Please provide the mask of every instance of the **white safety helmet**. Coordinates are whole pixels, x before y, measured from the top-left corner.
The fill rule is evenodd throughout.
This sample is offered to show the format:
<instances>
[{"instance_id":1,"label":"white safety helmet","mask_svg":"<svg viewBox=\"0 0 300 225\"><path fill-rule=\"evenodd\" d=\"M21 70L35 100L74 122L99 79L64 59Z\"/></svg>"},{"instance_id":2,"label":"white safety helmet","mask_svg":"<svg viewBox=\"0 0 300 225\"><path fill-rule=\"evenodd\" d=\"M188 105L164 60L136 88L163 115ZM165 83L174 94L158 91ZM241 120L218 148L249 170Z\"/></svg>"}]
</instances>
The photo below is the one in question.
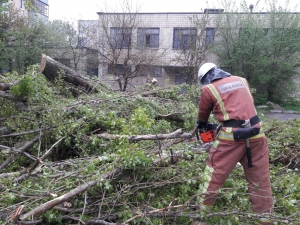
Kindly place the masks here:
<instances>
[{"instance_id":1,"label":"white safety helmet","mask_svg":"<svg viewBox=\"0 0 300 225\"><path fill-rule=\"evenodd\" d=\"M217 67L215 64L211 63L205 63L199 68L198 75L198 80L201 85L201 81L202 79L206 74L206 73L212 69L212 68Z\"/></svg>"}]
</instances>

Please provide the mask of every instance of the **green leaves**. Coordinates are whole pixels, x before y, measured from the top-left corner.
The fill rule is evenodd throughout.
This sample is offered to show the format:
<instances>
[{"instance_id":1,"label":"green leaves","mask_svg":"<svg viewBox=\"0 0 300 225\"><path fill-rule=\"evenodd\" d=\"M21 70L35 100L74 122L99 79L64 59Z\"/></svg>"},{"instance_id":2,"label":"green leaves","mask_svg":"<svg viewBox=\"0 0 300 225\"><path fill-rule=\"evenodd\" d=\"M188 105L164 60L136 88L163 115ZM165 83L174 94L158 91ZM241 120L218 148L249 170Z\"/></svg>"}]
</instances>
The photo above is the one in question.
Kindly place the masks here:
<instances>
[{"instance_id":1,"label":"green leaves","mask_svg":"<svg viewBox=\"0 0 300 225\"><path fill-rule=\"evenodd\" d=\"M188 88L185 94L176 94L176 90L160 91L159 97L142 97L138 94L122 95L108 91L90 94L82 94L76 98L70 97L63 92L63 82L50 83L38 71L38 65L28 67L27 72L21 76L16 73L5 74L5 82L10 83L20 80L16 89L27 96L28 111L22 111L9 100L0 98L1 107L0 128L7 127L15 133L43 129L40 133L29 134L11 138L2 137L0 145L8 145L9 149L1 149L0 161L3 162L13 153L10 149L22 145L41 133L45 133L37 143L24 154L20 154L17 159L4 169L3 173L19 172L14 176L0 177L0 182L4 187L0 196L1 208L12 208L26 201L26 212L52 199L63 195L89 181L95 180L97 185L83 193L77 195L68 200L73 211L72 216L86 220L97 217L100 211L103 217L110 215L118 215L117 222L123 222L139 213L167 207L171 204L183 205L192 198L191 204L194 203L198 188L207 186L208 176L204 172L207 153L194 150L195 143L183 142L175 144L173 140L161 140L132 142L121 135L139 135L169 133L180 128L185 128L187 133L194 129L199 91L198 85ZM296 168L297 148L300 144L300 121L279 122L266 120L264 128L269 139L272 187L275 201L275 215L292 218L294 214L299 211L300 188L299 172ZM190 224L189 215L193 214L205 219L207 224L252 224L251 207L247 191L248 187L241 167L232 172L221 191L215 207L206 212L197 213L189 209L189 204L178 212L183 214L172 218L166 217L153 218L151 216L137 219L131 223L156 224ZM53 153L40 163L42 167L21 183L14 182L22 173L29 170L38 157L42 155L51 148ZM44 224L60 224L64 212L56 210L47 210L41 218ZM121 173L108 178L103 177L115 168L122 168ZM98 134L111 134L118 139L100 139ZM175 113L182 122L174 121L165 115ZM240 211L245 214L224 215L224 212ZM170 163L171 148L173 156L178 158L177 163ZM293 160L284 162L279 159L283 156ZM85 204L86 212L81 214ZM215 216L205 217L211 213Z\"/></svg>"},{"instance_id":2,"label":"green leaves","mask_svg":"<svg viewBox=\"0 0 300 225\"><path fill-rule=\"evenodd\" d=\"M213 52L220 58L220 65L225 67L234 75L245 77L249 82L251 86L258 90L254 95L256 100L256 104L264 104L268 101L283 101L287 99L291 99L296 90L295 87L294 79L300 76L297 71L299 64L299 57L300 49L299 45L300 37L300 16L281 9L277 9L274 5L270 10L262 14L236 13L232 13L220 14L216 19L218 38L214 44ZM240 10L248 10L247 8Z\"/></svg>"},{"instance_id":3,"label":"green leaves","mask_svg":"<svg viewBox=\"0 0 300 225\"><path fill-rule=\"evenodd\" d=\"M132 135L135 134L143 134L152 133L152 129L151 128L154 123L154 120L147 115L147 112L145 108L141 108L139 107L135 109L128 122L123 128L122 130L123 130L122 134Z\"/></svg>"},{"instance_id":4,"label":"green leaves","mask_svg":"<svg viewBox=\"0 0 300 225\"><path fill-rule=\"evenodd\" d=\"M134 144L129 144L131 145L120 146L120 148L118 151L118 152L120 155L120 162L123 168L126 169L131 169L135 170L140 168L141 167L145 168L145 167L149 166L152 162L151 158L147 157L144 151L140 150L138 150Z\"/></svg>"},{"instance_id":5,"label":"green leaves","mask_svg":"<svg viewBox=\"0 0 300 225\"><path fill-rule=\"evenodd\" d=\"M17 85L13 86L12 91L13 94L20 97L27 97L32 94L34 89L33 88L32 81L30 77L28 76L24 76Z\"/></svg>"}]
</instances>

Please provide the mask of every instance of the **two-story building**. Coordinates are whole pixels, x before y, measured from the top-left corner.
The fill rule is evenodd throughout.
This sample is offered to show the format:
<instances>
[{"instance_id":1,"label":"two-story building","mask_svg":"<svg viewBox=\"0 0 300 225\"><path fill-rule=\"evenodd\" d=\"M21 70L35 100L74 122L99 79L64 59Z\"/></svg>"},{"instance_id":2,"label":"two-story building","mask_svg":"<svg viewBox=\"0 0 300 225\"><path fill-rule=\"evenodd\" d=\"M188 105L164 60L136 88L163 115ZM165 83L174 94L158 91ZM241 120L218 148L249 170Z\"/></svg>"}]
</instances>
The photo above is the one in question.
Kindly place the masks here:
<instances>
[{"instance_id":1,"label":"two-story building","mask_svg":"<svg viewBox=\"0 0 300 225\"><path fill-rule=\"evenodd\" d=\"M222 67L218 61L217 56L210 51L209 47L212 42L218 43L219 47L223 48L225 46L220 46L219 38L220 31L224 30L223 27L218 27L217 21L226 21L230 14L234 19L227 26L232 27L232 31L236 37L240 38L242 33L247 33L247 24L240 24L238 18L244 18L248 17L250 21L264 33L266 40L272 36L276 42L269 42L269 49L264 49L263 44L261 49L256 49L256 54L265 53L271 51L275 53L280 51L284 52L284 46L288 46L289 40L294 41L293 37L288 37L283 33L290 33L294 35L293 30L300 30L296 23L298 13L294 13L288 12L284 13L278 12L272 24L271 22L273 13L259 12L253 12L253 5L250 5L248 12L238 13L226 13L221 9L206 9L202 12L180 13L108 13L98 12L99 20L99 29L97 34L98 40L97 49L99 53L99 60L98 75L99 79L111 85L114 90L132 90L151 82L152 78L155 78L160 86L169 85L180 84L196 82L197 72L200 65L205 62L212 62ZM276 57L277 66L285 62L285 57L277 54ZM285 43L281 41L281 37L276 39L276 32L284 38ZM242 67L241 60L235 60L235 63ZM285 73L284 76L294 77L295 74ZM255 43L255 39L251 39L251 45ZM237 69L238 72L243 73L242 69ZM296 77L295 84L300 81ZM278 67L284 74L284 69ZM257 72L254 76L261 76ZM290 23L289 19L296 22ZM272 28L273 34L269 33ZM266 88L262 85L262 89Z\"/></svg>"},{"instance_id":2,"label":"two-story building","mask_svg":"<svg viewBox=\"0 0 300 225\"><path fill-rule=\"evenodd\" d=\"M127 89L133 89L148 82L154 78L158 81L159 85L174 84L191 83L195 73L195 67L204 60L216 62L216 58L211 54L208 53L208 44L214 41L214 25L207 15L222 13L224 10L212 9L201 13L197 12L185 13L108 13L98 12L99 18L99 43L98 47L100 60L99 69L99 79L108 83L115 89L120 89L119 80L125 76L129 76L127 87ZM189 50L202 50L202 52L190 54ZM201 29L196 26L202 26ZM199 21L205 22L200 24ZM192 58L200 58L196 60Z\"/></svg>"}]
</instances>

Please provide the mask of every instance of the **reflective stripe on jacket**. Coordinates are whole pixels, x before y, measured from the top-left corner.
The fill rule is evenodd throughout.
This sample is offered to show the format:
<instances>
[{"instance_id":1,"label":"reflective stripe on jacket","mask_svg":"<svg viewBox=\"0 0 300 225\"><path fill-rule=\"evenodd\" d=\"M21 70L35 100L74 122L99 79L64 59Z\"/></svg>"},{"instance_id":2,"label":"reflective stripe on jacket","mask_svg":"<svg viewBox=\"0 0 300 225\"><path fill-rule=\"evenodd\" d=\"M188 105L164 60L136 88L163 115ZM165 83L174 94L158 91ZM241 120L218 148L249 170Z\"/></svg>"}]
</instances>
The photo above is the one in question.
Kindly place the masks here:
<instances>
[{"instance_id":1,"label":"reflective stripe on jacket","mask_svg":"<svg viewBox=\"0 0 300 225\"><path fill-rule=\"evenodd\" d=\"M230 76L213 82L210 84L204 86L201 91L202 91L201 98L199 103L198 120L204 121L208 121L209 116L212 111L220 123L221 122L232 119L237 120L244 120L249 119L256 115L257 113L254 105L254 101L252 96L248 82L243 78L235 76ZM227 132L232 132L232 128L228 127L222 129ZM256 127L260 127L260 123L254 126Z\"/></svg>"}]
</instances>

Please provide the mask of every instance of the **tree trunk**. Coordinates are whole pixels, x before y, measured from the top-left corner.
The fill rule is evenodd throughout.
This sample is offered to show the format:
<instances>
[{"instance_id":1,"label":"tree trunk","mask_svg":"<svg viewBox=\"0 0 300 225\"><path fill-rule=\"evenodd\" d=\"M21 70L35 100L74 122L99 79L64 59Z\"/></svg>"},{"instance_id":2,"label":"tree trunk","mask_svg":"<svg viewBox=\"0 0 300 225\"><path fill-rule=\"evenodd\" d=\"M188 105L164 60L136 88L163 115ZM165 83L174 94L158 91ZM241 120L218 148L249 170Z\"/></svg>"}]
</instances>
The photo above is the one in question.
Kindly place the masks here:
<instances>
[{"instance_id":1,"label":"tree trunk","mask_svg":"<svg viewBox=\"0 0 300 225\"><path fill-rule=\"evenodd\" d=\"M70 83L79 88L83 89L88 92L96 91L96 90L93 84L86 78L82 76L76 71L66 66L50 57L46 55L42 54L42 57L40 65L40 72L44 74L48 79L52 81L59 77L59 75L62 71L62 77L66 82Z\"/></svg>"}]
</instances>

